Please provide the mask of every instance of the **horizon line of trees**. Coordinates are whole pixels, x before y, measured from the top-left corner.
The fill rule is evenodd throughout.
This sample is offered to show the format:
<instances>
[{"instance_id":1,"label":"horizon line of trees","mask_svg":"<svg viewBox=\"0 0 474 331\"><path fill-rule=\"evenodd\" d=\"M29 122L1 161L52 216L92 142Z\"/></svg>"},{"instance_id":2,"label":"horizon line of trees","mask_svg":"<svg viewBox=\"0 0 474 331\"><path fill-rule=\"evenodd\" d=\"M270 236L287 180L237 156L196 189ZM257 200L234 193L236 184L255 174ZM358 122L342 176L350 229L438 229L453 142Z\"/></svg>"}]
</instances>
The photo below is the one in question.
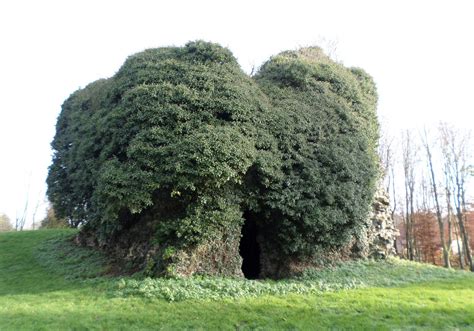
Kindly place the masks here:
<instances>
[{"instance_id":1,"label":"horizon line of trees","mask_svg":"<svg viewBox=\"0 0 474 331\"><path fill-rule=\"evenodd\" d=\"M54 209L51 203L48 203L48 205L46 208L46 215L40 222L36 222L36 215L38 208L37 206L31 216L32 218L32 230L44 229L53 228L75 228L78 226L75 226L66 219L57 217ZM13 223L7 214L0 212L0 232L19 231L23 231L28 217L27 208L25 208L24 212L16 217Z\"/></svg>"}]
</instances>

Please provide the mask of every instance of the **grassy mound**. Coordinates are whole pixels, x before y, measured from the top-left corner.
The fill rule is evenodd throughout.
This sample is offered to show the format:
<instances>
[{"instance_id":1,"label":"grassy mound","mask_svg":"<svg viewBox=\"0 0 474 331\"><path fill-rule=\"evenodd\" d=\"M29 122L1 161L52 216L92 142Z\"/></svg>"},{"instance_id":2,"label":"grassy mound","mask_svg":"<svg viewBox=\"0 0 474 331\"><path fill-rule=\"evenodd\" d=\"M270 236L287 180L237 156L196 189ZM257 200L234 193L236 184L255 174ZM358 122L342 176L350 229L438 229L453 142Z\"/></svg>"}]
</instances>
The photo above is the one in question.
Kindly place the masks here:
<instances>
[{"instance_id":1,"label":"grassy mound","mask_svg":"<svg viewBox=\"0 0 474 331\"><path fill-rule=\"evenodd\" d=\"M47 230L30 232L0 234L0 330L126 329L131 330L156 329L292 329L336 328L341 329L471 329L474 324L474 277L472 273L449 270L395 259L383 262L361 261L338 266L331 269L309 271L300 277L277 282L264 280L256 281L228 278L150 279L128 277L120 278L110 276L112 269L102 257L87 249L74 246L70 240L75 232L70 230Z\"/></svg>"},{"instance_id":2,"label":"grassy mound","mask_svg":"<svg viewBox=\"0 0 474 331\"><path fill-rule=\"evenodd\" d=\"M100 251L76 246L73 242L73 234L77 231L65 230L57 233L59 234L48 239L39 245L37 249L34 253L34 257L42 267L56 274L64 276L67 279L73 279L80 280L97 278L107 274L111 269L106 257Z\"/></svg>"}]
</instances>

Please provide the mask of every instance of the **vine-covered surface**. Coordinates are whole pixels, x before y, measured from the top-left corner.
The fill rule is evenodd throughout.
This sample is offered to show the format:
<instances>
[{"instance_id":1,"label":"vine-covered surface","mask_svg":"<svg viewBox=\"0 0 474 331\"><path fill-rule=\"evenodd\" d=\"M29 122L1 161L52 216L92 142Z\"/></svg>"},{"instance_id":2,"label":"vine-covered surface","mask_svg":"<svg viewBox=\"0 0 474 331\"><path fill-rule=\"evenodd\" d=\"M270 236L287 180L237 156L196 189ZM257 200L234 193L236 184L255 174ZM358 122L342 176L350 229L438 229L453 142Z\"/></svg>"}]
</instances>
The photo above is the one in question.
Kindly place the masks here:
<instances>
[{"instance_id":1,"label":"vine-covered surface","mask_svg":"<svg viewBox=\"0 0 474 331\"><path fill-rule=\"evenodd\" d=\"M373 194L377 171L376 147L378 131L376 116L376 91L372 79L360 69L349 69L332 61L318 48L308 48L279 54L265 63L253 78L245 74L229 50L216 44L196 41L181 47L151 49L131 56L113 77L97 81L73 93L63 104L52 146L54 155L48 178L48 195L59 217L66 217L74 224L83 224L79 241L107 248L152 274L209 274L240 275L239 243L244 211L256 219L259 229L259 242L262 248L262 276L279 276L316 261L324 261L328 253L342 257L348 255L354 242L367 229L367 214Z\"/></svg>"}]
</instances>

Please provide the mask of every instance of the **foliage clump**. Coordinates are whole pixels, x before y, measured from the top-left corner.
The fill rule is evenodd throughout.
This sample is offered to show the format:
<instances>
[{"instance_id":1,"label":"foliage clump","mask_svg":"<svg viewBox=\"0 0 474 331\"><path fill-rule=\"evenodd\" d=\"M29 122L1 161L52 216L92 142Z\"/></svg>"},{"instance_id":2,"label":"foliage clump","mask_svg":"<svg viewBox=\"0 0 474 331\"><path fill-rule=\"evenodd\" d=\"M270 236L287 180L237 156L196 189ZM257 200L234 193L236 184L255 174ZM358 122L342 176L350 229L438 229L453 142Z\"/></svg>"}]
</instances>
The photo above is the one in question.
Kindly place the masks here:
<instances>
[{"instance_id":1,"label":"foliage clump","mask_svg":"<svg viewBox=\"0 0 474 331\"><path fill-rule=\"evenodd\" d=\"M260 87L270 100L272 112L267 115L267 130L276 139L278 146L279 174L276 180L271 179L272 185L257 193L263 195L261 211L268 216L264 217L272 234L270 238L278 238L276 243L278 250L290 255L312 255L322 248L329 249L340 248L362 233L366 225L367 210L374 193L375 180L377 176L377 157L375 151L378 138L378 128L376 116L376 104L377 98L375 85L369 76L360 69L348 69L332 61L318 48L313 47L284 52L274 57L264 64L255 78Z\"/></svg>"},{"instance_id":2,"label":"foliage clump","mask_svg":"<svg viewBox=\"0 0 474 331\"><path fill-rule=\"evenodd\" d=\"M238 246L244 211L256 219L261 237L262 251L270 260L279 255L277 264L287 263L285 259L310 260L325 250L342 251L366 229L366 216L374 190L377 173L375 150L377 138L376 91L371 78L360 69L348 69L332 61L317 48L305 48L298 51L281 53L265 63L255 77L250 77L243 72L230 51L215 44L197 41L184 46L152 49L131 56L113 77L97 81L74 93L64 102L57 124L57 131L52 145L55 152L48 176L48 195L59 217L67 217L72 225L84 224L82 233L106 247L118 245L127 234L133 238L124 245L136 247L139 241L145 242L139 250L143 256L155 255L146 268L172 273L186 265L189 273L234 273L241 267ZM206 267L205 258L214 260L214 267ZM268 267L267 274L278 272Z\"/></svg>"}]
</instances>

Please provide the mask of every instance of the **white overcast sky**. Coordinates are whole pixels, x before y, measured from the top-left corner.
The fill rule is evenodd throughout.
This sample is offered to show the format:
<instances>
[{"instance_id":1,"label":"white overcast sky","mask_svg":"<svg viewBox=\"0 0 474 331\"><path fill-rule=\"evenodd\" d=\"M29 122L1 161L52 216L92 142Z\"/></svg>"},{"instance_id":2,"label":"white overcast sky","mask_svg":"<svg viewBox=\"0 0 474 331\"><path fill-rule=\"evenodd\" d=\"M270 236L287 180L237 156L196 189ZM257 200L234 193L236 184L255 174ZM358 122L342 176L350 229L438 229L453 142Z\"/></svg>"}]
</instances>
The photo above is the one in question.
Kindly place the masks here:
<instances>
[{"instance_id":1,"label":"white overcast sky","mask_svg":"<svg viewBox=\"0 0 474 331\"><path fill-rule=\"evenodd\" d=\"M12 220L22 212L28 191L32 210L37 201L44 201L45 180L51 159L50 143L54 135L56 120L62 103L72 92L99 78L109 77L117 71L127 56L147 48L183 44L190 40L201 39L219 43L232 51L247 72L278 52L319 43L324 39L337 42L337 59L346 65L362 67L373 76L378 86L379 98L379 114L393 129L431 125L443 120L468 128L473 128L474 66L474 1L423 1L419 0L403 1L298 1L224 1L144 1L72 0L50 1L1 0L0 8L0 211L8 214ZM39 206L38 219L44 214L45 204Z\"/></svg>"}]
</instances>

